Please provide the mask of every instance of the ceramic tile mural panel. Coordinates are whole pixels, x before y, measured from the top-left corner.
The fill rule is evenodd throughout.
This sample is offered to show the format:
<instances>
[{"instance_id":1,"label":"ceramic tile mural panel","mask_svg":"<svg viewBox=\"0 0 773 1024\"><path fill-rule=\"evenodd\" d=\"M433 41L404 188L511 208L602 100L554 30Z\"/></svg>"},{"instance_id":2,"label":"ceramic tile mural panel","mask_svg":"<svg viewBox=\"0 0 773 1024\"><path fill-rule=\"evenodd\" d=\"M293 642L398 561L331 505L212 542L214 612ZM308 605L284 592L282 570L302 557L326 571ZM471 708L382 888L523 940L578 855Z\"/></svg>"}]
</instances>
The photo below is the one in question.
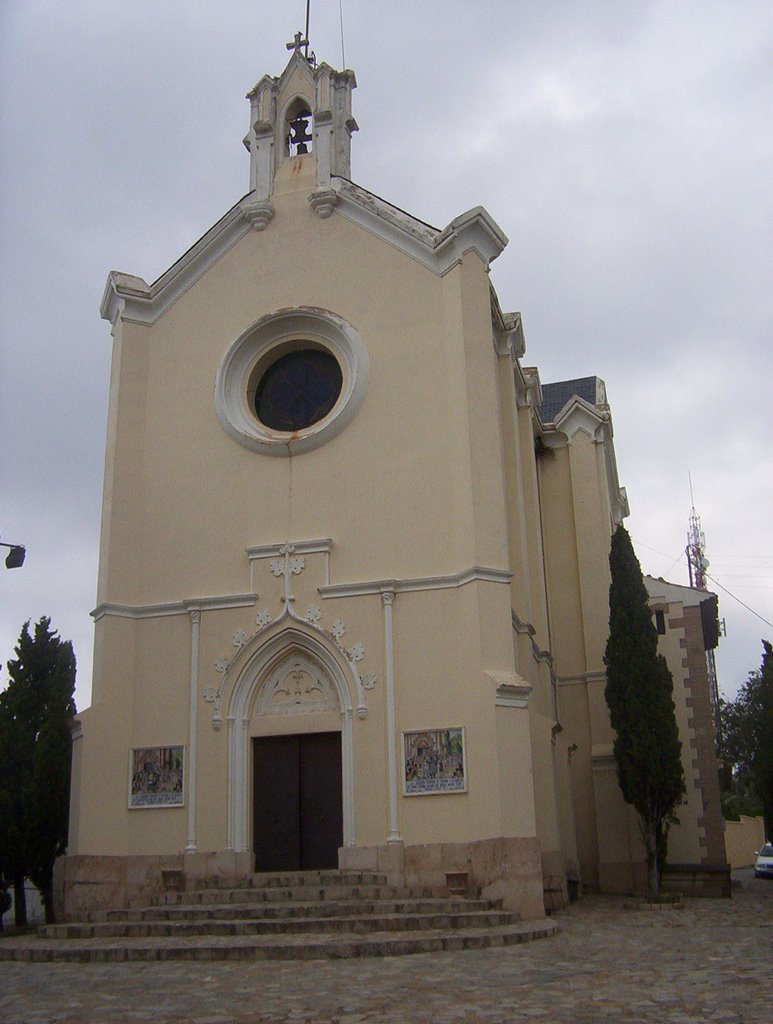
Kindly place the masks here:
<instances>
[{"instance_id":1,"label":"ceramic tile mural panel","mask_svg":"<svg viewBox=\"0 0 773 1024\"><path fill-rule=\"evenodd\" d=\"M183 746L166 746L168 747L136 748L130 752L130 781L129 808L166 807L183 806L183 781L184 759Z\"/></svg>"},{"instance_id":2,"label":"ceramic tile mural panel","mask_svg":"<svg viewBox=\"0 0 773 1024\"><path fill-rule=\"evenodd\" d=\"M463 727L404 732L404 795L422 795L466 791L464 736Z\"/></svg>"}]
</instances>

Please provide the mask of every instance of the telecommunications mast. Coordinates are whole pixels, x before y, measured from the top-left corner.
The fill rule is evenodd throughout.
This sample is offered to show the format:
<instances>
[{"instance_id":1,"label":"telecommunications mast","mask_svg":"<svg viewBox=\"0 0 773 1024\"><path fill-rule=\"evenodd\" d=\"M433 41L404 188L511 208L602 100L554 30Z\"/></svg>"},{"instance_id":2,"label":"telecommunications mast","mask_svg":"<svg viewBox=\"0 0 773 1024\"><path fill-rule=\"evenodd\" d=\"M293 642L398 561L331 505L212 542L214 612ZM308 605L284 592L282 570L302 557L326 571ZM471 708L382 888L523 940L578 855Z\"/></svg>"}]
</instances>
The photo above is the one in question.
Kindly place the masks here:
<instances>
[{"instance_id":1,"label":"telecommunications mast","mask_svg":"<svg viewBox=\"0 0 773 1024\"><path fill-rule=\"evenodd\" d=\"M696 511L692 493L692 485L690 480L691 499L693 502L689 519L686 553L689 573L690 587L702 591L707 591L706 578L706 571L710 564L705 554L706 541L701 526L700 517ZM707 669L711 698L714 714L714 721L717 738L720 738L719 704L719 694L714 651L713 647L707 647L706 652Z\"/></svg>"},{"instance_id":2,"label":"telecommunications mast","mask_svg":"<svg viewBox=\"0 0 773 1024\"><path fill-rule=\"evenodd\" d=\"M690 587L705 591L707 590L705 572L710 563L705 556L705 536L701 528L700 518L693 504L689 518L688 541L686 551L689 573Z\"/></svg>"}]
</instances>

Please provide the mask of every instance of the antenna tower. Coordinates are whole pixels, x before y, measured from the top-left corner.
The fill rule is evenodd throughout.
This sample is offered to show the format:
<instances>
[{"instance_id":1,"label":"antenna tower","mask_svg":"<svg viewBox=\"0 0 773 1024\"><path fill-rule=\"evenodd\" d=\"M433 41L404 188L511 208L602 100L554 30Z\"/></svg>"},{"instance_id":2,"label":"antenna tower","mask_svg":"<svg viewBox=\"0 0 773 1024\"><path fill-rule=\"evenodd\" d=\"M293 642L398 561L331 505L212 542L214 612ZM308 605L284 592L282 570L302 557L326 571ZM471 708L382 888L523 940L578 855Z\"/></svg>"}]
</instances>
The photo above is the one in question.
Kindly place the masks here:
<instances>
[{"instance_id":1,"label":"antenna tower","mask_svg":"<svg viewBox=\"0 0 773 1024\"><path fill-rule=\"evenodd\" d=\"M693 504L689 518L688 541L686 551L689 572L690 586L703 591L707 590L705 572L710 563L705 556L705 549L706 545L705 536L701 528L700 518Z\"/></svg>"},{"instance_id":2,"label":"antenna tower","mask_svg":"<svg viewBox=\"0 0 773 1024\"><path fill-rule=\"evenodd\" d=\"M690 587L703 591L707 591L706 578L706 571L710 564L705 554L706 543L699 516L693 503L690 513L686 553L688 564ZM710 647L706 652L707 671L714 716L714 721L716 736L720 739L719 698L718 685L714 650ZM691 497L692 499L692 485L690 481Z\"/></svg>"}]
</instances>

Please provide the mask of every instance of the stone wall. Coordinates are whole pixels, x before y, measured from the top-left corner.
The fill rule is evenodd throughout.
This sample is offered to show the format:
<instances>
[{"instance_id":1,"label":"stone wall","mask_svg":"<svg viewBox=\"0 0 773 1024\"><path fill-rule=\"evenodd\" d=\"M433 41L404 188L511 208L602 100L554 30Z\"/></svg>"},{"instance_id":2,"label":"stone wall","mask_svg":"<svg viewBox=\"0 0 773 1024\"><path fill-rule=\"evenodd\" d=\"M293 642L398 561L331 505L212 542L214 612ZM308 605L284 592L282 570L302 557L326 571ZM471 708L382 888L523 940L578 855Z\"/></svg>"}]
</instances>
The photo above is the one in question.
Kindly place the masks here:
<instances>
[{"instance_id":1,"label":"stone wall","mask_svg":"<svg viewBox=\"0 0 773 1024\"><path fill-rule=\"evenodd\" d=\"M342 848L339 855L341 869L377 871L386 874L391 884L433 888L440 891L464 890L465 894L486 899L501 899L505 909L514 910L525 920L541 919L545 914L541 858L537 839L504 837L463 843L442 843L404 846L400 844L382 846Z\"/></svg>"},{"instance_id":2,"label":"stone wall","mask_svg":"<svg viewBox=\"0 0 773 1024\"><path fill-rule=\"evenodd\" d=\"M763 817L750 817L741 815L739 821L725 821L725 845L727 853L727 860L732 868L747 867L753 865L756 853L765 842Z\"/></svg>"},{"instance_id":3,"label":"stone wall","mask_svg":"<svg viewBox=\"0 0 773 1024\"><path fill-rule=\"evenodd\" d=\"M236 881L251 871L252 854L201 853L197 854L129 856L67 855L56 860L54 871L54 908L57 921L83 921L108 910L146 903L163 892L181 888L193 889L212 877Z\"/></svg>"}]
</instances>

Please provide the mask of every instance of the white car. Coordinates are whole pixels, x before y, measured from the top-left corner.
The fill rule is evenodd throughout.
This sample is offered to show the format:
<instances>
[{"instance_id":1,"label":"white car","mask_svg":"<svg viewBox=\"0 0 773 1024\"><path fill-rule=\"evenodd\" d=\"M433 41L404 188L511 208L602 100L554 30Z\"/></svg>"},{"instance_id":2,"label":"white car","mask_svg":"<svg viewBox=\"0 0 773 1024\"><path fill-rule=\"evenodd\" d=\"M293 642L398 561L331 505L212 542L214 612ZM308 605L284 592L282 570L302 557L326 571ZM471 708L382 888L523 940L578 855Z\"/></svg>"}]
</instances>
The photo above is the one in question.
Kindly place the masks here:
<instances>
[{"instance_id":1,"label":"white car","mask_svg":"<svg viewBox=\"0 0 773 1024\"><path fill-rule=\"evenodd\" d=\"M773 844L767 843L758 851L754 869L754 874L755 878L766 877L773 877Z\"/></svg>"}]
</instances>

